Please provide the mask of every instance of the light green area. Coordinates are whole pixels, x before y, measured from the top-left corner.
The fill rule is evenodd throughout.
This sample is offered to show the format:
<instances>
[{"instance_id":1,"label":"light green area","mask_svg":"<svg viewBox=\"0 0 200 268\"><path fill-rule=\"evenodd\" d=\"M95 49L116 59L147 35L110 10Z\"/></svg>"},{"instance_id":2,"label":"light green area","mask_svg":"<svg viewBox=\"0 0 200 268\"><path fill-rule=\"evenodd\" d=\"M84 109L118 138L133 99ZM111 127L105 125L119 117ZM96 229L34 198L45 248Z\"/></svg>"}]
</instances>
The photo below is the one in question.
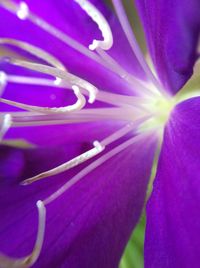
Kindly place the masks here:
<instances>
[{"instance_id":1,"label":"light green area","mask_svg":"<svg viewBox=\"0 0 200 268\"><path fill-rule=\"evenodd\" d=\"M144 215L143 215L140 220L140 221L134 231L128 244L126 248L120 264L119 268L142 268L144 267L143 254L144 236L145 232L145 228L146 220Z\"/></svg>"},{"instance_id":2,"label":"light green area","mask_svg":"<svg viewBox=\"0 0 200 268\"><path fill-rule=\"evenodd\" d=\"M23 139L3 139L5 140L1 141L1 145L5 145L18 148L25 149L29 148L33 148L37 147L33 144Z\"/></svg>"}]
</instances>

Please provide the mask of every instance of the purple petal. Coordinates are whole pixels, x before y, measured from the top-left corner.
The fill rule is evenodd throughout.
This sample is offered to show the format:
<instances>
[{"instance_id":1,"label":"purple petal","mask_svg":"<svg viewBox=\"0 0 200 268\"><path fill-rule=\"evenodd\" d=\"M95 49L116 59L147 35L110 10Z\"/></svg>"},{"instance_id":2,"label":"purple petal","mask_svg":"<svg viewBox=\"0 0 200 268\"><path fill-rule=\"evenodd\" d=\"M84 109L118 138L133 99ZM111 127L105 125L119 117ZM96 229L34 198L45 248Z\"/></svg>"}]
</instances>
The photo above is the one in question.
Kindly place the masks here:
<instances>
[{"instance_id":1,"label":"purple petal","mask_svg":"<svg viewBox=\"0 0 200 268\"><path fill-rule=\"evenodd\" d=\"M194 98L183 102L178 105L173 112L166 128L163 145L159 162L156 178L154 183L153 192L147 206L147 226L145 246L145 257L146 267L184 267L199 267L200 242L199 238L200 228L199 214L200 208L200 183L199 179L200 155L200 98Z\"/></svg>"},{"instance_id":2,"label":"purple petal","mask_svg":"<svg viewBox=\"0 0 200 268\"><path fill-rule=\"evenodd\" d=\"M89 174L54 202L47 206L47 225L44 244L41 255L35 267L92 267L106 268L117 267L119 261L124 248L131 232L137 222L142 210L155 149L155 140L149 139L132 145L109 160ZM2 187L0 207L1 213L1 238L0 240L1 248L4 252L13 256L22 256L31 252L36 234L37 222L35 203L38 199L42 199L60 186L74 174L74 171L70 171L56 177L47 179L27 187L17 186L14 181L12 185ZM36 168L44 161L44 155L38 154L36 160L34 151L25 151L25 157L29 164L23 173L34 173ZM57 155L55 152L55 158L57 162L60 157L62 158L63 154ZM44 166L53 165L47 161Z\"/></svg>"},{"instance_id":3,"label":"purple petal","mask_svg":"<svg viewBox=\"0 0 200 268\"><path fill-rule=\"evenodd\" d=\"M162 82L168 91L175 93L183 86L192 74L193 70L193 66L197 57L197 45L200 28L200 2L197 0L173 0L169 1L161 0L137 0L137 4L144 27L150 52L158 74Z\"/></svg>"}]
</instances>

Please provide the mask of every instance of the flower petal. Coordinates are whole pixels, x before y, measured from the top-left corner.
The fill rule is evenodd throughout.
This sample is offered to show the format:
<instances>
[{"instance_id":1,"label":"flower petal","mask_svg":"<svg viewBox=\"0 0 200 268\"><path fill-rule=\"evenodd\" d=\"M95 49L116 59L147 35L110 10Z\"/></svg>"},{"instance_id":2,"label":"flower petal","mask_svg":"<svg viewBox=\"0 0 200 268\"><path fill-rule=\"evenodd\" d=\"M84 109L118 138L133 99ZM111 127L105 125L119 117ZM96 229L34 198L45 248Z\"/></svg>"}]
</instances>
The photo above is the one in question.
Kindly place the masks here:
<instances>
[{"instance_id":1,"label":"flower petal","mask_svg":"<svg viewBox=\"0 0 200 268\"><path fill-rule=\"evenodd\" d=\"M137 4L144 27L150 52L159 77L168 91L175 93L182 87L192 74L193 66L197 57L197 45L200 28L200 2L197 0L186 1L188 0L175 0L170 1L160 0L137 0Z\"/></svg>"},{"instance_id":2,"label":"flower petal","mask_svg":"<svg viewBox=\"0 0 200 268\"><path fill-rule=\"evenodd\" d=\"M138 221L143 205L155 149L155 140L151 137L146 140L142 140L121 152L97 168L89 174L55 201L47 206L47 225L45 235L45 240L41 255L35 267L81 267L85 268L92 267L106 268L117 267L119 260L132 230ZM1 213L1 240L0 238L1 249L5 253L14 256L23 256L31 252L35 237L37 221L36 209L34 209L34 204L38 199L42 199L71 177L74 172L70 171L66 173L25 187L15 185L14 180L12 185L2 187L0 207ZM27 150L25 159L29 159L29 164L34 158L33 150L30 155ZM28 170L24 170L25 173L34 171L37 165L29 166ZM41 163L43 159L38 157L37 163ZM45 164L51 166L52 163Z\"/></svg>"},{"instance_id":3,"label":"flower petal","mask_svg":"<svg viewBox=\"0 0 200 268\"><path fill-rule=\"evenodd\" d=\"M147 225L145 247L145 257L146 267L184 267L199 267L200 242L199 238L200 228L199 214L200 208L200 183L199 179L200 153L200 98L198 97L183 102L177 105L171 116L165 131L164 140L158 167L156 178L154 183L153 192L147 206Z\"/></svg>"}]
</instances>

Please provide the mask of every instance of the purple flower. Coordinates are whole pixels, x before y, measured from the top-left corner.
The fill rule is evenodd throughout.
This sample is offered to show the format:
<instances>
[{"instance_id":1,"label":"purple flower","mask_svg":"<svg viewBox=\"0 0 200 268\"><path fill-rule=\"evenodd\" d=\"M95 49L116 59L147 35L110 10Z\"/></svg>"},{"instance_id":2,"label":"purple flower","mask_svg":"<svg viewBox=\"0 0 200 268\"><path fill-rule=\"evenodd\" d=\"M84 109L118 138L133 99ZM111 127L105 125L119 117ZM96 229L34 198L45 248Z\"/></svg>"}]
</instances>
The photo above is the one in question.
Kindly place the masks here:
<instances>
[{"instance_id":1,"label":"purple flower","mask_svg":"<svg viewBox=\"0 0 200 268\"><path fill-rule=\"evenodd\" d=\"M185 91L184 86L192 74L194 65L198 58L198 45L200 25L200 0L145 0L137 0L136 4L144 29L153 67L149 67L131 29L121 1L113 0L116 16L102 1L92 0L66 0L52 1L26 0L25 2L1 0L0 52L1 56L0 95L1 93L0 136L2 142L0 154L0 216L0 267L37 267L106 268L117 267L125 246L140 217L144 205L153 163L157 169L152 192L147 204L147 223L145 243L145 267L199 267L200 241L199 237L200 227L199 215L200 207L199 167L200 163L200 100L198 91Z\"/></svg>"}]
</instances>

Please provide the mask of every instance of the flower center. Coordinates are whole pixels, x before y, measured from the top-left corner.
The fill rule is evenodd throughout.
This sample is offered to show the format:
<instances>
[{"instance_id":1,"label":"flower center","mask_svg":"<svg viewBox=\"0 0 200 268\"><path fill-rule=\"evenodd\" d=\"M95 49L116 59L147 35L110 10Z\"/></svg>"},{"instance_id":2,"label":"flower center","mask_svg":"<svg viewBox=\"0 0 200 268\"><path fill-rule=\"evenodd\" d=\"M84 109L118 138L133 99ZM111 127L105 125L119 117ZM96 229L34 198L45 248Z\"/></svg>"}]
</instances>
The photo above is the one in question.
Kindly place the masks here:
<instances>
[{"instance_id":1,"label":"flower center","mask_svg":"<svg viewBox=\"0 0 200 268\"><path fill-rule=\"evenodd\" d=\"M148 109L147 110L152 116L149 120L145 121L140 127L140 131L146 131L152 129L159 129L163 130L164 127L169 117L170 113L174 107L175 106L175 102L174 98L169 98L159 97L154 99L149 103L148 104L144 104L144 108Z\"/></svg>"}]
</instances>

